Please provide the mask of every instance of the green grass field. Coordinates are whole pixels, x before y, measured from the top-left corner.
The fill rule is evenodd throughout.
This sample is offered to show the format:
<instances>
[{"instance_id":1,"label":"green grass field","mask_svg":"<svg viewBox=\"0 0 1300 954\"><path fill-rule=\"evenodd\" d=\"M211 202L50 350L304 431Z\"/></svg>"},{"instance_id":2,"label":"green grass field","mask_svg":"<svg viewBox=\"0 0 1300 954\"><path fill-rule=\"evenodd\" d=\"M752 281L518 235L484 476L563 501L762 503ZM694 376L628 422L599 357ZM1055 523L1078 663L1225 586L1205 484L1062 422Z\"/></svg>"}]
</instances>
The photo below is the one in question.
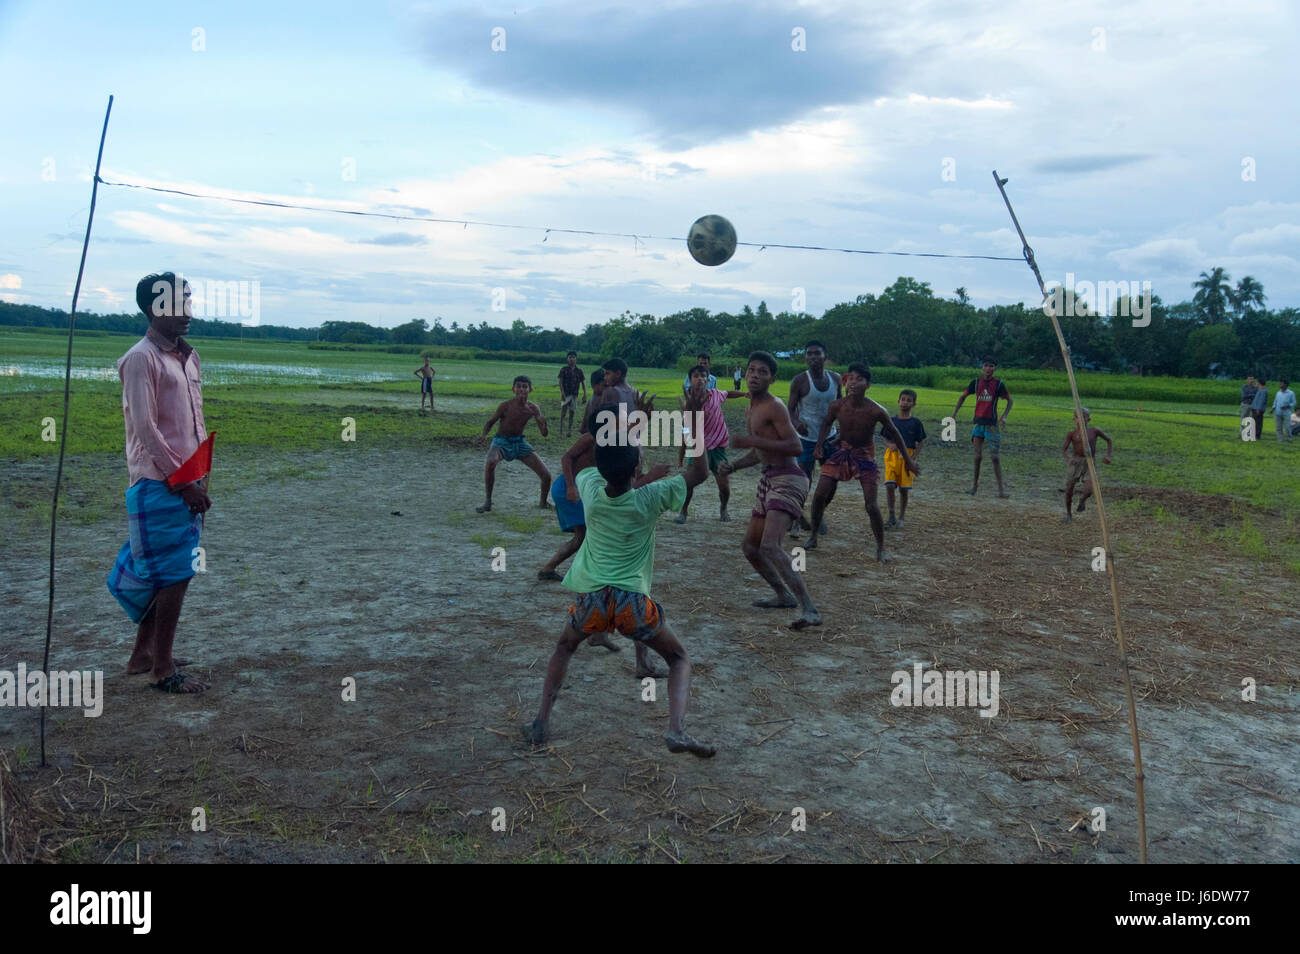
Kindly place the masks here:
<instances>
[{"instance_id":1,"label":"green grass field","mask_svg":"<svg viewBox=\"0 0 1300 954\"><path fill-rule=\"evenodd\" d=\"M209 429L218 431L217 448L263 448L281 453L319 448L341 439L344 417L355 420L357 449L401 443L430 447L474 437L497 403L510 397L510 382L517 373L530 376L535 384L534 398L554 422L560 397L553 367L529 362L435 361L437 414L419 415L418 357L375 351L308 350L306 343L194 339L203 361L205 411ZM1279 446L1270 432L1254 445L1241 441L1235 404L1195 403L1211 384L1222 391L1222 382L1186 381L1165 390L1186 395L1187 401L1128 400L1101 396L1085 398L1096 424L1116 440L1115 464L1103 469L1103 485L1220 495L1232 501L1269 511L1282 521L1284 539L1270 542L1253 527L1239 543L1262 558L1279 555L1300 573L1295 514L1300 513L1300 443ZM58 443L42 440L46 417L61 421L65 339L50 334L0 333L0 460L18 462L57 455ZM1009 480L1053 481L1060 478L1060 445L1070 424L1070 400L1063 388L1065 375L1007 370L1003 376L1015 401L1004 439ZM103 335L76 339L68 454L122 454L124 438L115 362L136 340L129 336ZM918 409L933 442L941 436L941 419L951 413L958 390L915 386ZM667 369L633 368L628 379L639 388L675 398L682 376ZM898 369L889 369L889 383L874 386L868 395L893 409L900 386ZM566 444L553 430L550 438L532 439L544 456L557 459ZM957 429L958 447L967 446L973 404L968 398ZM1022 376L1028 389L1063 392L1039 394L1017 387ZM784 398L790 385L787 378L774 390ZM739 424L739 407L728 412L733 425Z\"/></svg>"}]
</instances>

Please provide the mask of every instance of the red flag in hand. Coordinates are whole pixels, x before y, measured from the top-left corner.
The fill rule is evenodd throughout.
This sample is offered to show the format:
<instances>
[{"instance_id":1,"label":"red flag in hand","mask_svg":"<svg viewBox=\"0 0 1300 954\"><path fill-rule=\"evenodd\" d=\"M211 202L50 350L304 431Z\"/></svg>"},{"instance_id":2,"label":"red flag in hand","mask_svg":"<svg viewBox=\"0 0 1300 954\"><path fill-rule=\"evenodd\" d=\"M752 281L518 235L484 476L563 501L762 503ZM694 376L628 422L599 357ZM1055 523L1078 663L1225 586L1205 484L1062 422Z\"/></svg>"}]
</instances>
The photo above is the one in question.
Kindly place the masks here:
<instances>
[{"instance_id":1,"label":"red flag in hand","mask_svg":"<svg viewBox=\"0 0 1300 954\"><path fill-rule=\"evenodd\" d=\"M200 480L211 471L212 465L213 440L217 431L213 431L197 449L191 457L175 471L167 477L165 482L168 488L173 490L184 484Z\"/></svg>"}]
</instances>

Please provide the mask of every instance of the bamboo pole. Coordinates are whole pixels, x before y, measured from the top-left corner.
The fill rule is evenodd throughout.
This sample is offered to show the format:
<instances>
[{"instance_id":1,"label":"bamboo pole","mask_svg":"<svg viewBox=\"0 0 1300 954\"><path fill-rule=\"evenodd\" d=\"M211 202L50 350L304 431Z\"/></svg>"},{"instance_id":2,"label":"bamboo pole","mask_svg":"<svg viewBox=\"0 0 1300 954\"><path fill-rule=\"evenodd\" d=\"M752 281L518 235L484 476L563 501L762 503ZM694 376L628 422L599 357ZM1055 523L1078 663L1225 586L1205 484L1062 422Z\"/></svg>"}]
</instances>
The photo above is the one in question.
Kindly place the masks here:
<instances>
[{"instance_id":1,"label":"bamboo pole","mask_svg":"<svg viewBox=\"0 0 1300 954\"><path fill-rule=\"evenodd\" d=\"M1075 415L1098 510L1106 568L1112 600L1123 682L1127 700L1128 716L1135 768L1139 862L1147 863L1147 845L1145 811L1144 782L1136 708L1124 635L1118 588L1101 485L1093 456L1090 452L1083 420L1082 407L1070 354L1056 312L1033 254L1004 187L1008 180L1000 178L994 169L993 176L1021 241L1025 260L1033 272L1043 297L1045 310L1052 323L1062 354L1074 403Z\"/></svg>"},{"instance_id":2,"label":"bamboo pole","mask_svg":"<svg viewBox=\"0 0 1300 954\"><path fill-rule=\"evenodd\" d=\"M69 412L71 363L75 328L75 315L87 257L100 177L100 170L113 98L110 94L102 128L93 182L88 219L69 317L63 412L59 455L52 503L49 570L49 598L42 670L48 687L55 585L55 548L58 504L67 439ZM45 728L49 695L48 690L40 711L40 734L41 768L46 766Z\"/></svg>"}]
</instances>

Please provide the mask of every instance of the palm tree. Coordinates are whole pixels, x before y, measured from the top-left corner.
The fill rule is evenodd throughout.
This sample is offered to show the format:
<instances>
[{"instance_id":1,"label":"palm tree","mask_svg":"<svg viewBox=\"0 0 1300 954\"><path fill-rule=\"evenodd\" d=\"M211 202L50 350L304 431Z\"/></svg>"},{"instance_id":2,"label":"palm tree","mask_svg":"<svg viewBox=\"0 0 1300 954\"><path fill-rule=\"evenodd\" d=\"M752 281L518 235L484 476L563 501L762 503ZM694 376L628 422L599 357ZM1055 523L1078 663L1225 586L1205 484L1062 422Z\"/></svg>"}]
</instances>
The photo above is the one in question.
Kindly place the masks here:
<instances>
[{"instance_id":1,"label":"palm tree","mask_svg":"<svg viewBox=\"0 0 1300 954\"><path fill-rule=\"evenodd\" d=\"M1220 324L1226 320L1226 305L1234 294L1229 277L1223 268L1215 266L1210 273L1202 272L1193 287L1197 289L1193 302L1208 324Z\"/></svg>"},{"instance_id":2,"label":"palm tree","mask_svg":"<svg viewBox=\"0 0 1300 954\"><path fill-rule=\"evenodd\" d=\"M1243 317L1253 310L1253 305L1262 309L1266 300L1262 284L1249 275L1242 278L1237 284L1235 292L1231 293L1231 300L1238 317Z\"/></svg>"}]
</instances>

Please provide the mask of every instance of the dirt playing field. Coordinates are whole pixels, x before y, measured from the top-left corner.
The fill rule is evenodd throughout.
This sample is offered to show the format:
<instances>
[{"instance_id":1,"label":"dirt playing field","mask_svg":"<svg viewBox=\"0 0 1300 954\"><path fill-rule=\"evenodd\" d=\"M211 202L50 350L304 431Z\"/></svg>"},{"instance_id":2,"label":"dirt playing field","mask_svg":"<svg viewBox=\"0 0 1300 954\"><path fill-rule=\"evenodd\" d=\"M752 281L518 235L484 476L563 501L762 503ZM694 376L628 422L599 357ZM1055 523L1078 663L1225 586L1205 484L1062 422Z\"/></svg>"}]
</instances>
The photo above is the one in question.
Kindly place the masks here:
<instances>
[{"instance_id":1,"label":"dirt playing field","mask_svg":"<svg viewBox=\"0 0 1300 954\"><path fill-rule=\"evenodd\" d=\"M126 530L122 507L95 520L60 524L54 668L105 670L104 715L50 710L50 769L38 769L36 711L4 709L0 746L28 801L31 856L86 861L422 861L426 860L1136 862L1133 767L1106 576L1090 568L1100 536L1094 511L1063 528L1058 494L1006 457L1012 500L995 500L990 473L978 498L969 498L969 446L931 450L903 532L889 534L893 565L875 565L858 488L846 484L828 512L829 535L808 558L806 578L826 625L795 634L790 613L750 607L766 590L739 550L758 471L736 475L732 523L718 523L713 482L702 487L686 526L660 519L654 590L694 661L689 731L720 746L712 762L665 751L666 681L644 702L627 640L620 654L582 647L554 713L551 747L530 752L518 735L537 707L545 664L564 623L568 592L534 575L562 540L552 511L537 510L537 479L517 463L500 468L494 513L481 517L481 450L377 450L341 442L339 449L303 455L226 454L215 477L204 542L208 570L192 581L176 647L214 687L202 697L164 696L122 671L135 633L102 583ZM1156 520L1115 492L1114 537L1142 736L1152 862L1279 862L1300 860L1299 601L1295 581L1205 545L1201 531L1231 518L1224 502L1171 493L1151 497L1168 519ZM49 524L5 504L0 589L6 619L0 669L41 663ZM914 667L999 671L1001 708L993 719L972 708L893 707L891 673ZM18 500L48 486L48 462L6 466L6 495ZM123 464L106 455L68 464L120 487ZM191 830L196 806L206 807L208 831ZM344 678L356 678L356 702L342 700ZM1105 809L1105 832L1089 831L1096 807ZM506 572L492 570L496 546L505 548ZM1256 681L1256 701L1242 701L1245 678Z\"/></svg>"}]
</instances>

